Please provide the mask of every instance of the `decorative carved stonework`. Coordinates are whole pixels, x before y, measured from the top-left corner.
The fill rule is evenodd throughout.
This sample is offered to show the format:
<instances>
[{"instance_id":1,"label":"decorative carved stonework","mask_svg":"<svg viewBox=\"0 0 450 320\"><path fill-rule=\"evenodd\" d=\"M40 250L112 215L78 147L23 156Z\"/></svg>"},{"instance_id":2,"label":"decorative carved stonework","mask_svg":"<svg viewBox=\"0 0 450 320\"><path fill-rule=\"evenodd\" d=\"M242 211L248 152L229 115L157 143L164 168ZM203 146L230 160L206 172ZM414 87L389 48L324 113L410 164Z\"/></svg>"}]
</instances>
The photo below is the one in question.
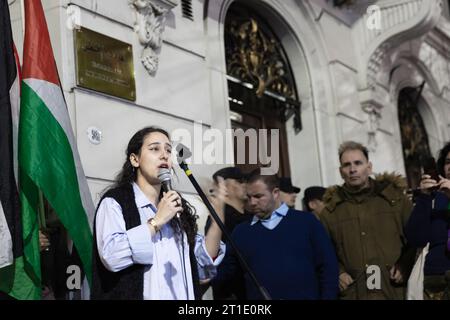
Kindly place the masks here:
<instances>
[{"instance_id":1,"label":"decorative carved stonework","mask_svg":"<svg viewBox=\"0 0 450 320\"><path fill-rule=\"evenodd\" d=\"M227 66L227 74L253 85L256 89L256 95L261 98L266 90L268 90L286 97L295 99L295 92L292 86L293 82L290 76L282 53L280 49L281 46L276 39L261 30L259 23L254 18L250 18L243 21L232 20L228 25L226 44Z\"/></svg>"},{"instance_id":2,"label":"decorative carved stonework","mask_svg":"<svg viewBox=\"0 0 450 320\"><path fill-rule=\"evenodd\" d=\"M377 132L380 126L381 112L382 107L374 101L363 103L362 107L364 111L368 114L368 122L369 126L368 131L368 144L367 142L368 147L372 152L376 151L378 144L376 137Z\"/></svg>"},{"instance_id":3,"label":"decorative carved stonework","mask_svg":"<svg viewBox=\"0 0 450 320\"><path fill-rule=\"evenodd\" d=\"M368 11L358 23L360 24L354 28L354 32L360 44L361 58L360 63L361 69L359 73L360 101L363 110L367 113L370 120L368 129L369 139L373 148L376 148L376 137L374 130L381 117L382 103L381 95L379 79L382 72L382 67L391 62L388 59L390 52L404 43L412 39L415 39L425 34L435 27L441 16L442 4L442 0L394 0L387 2L379 1L376 3L381 25L377 28L369 28L367 24L369 18L372 13ZM388 83L380 83L386 87L390 87ZM372 105L381 107L369 107Z\"/></svg>"},{"instance_id":4,"label":"decorative carved stonework","mask_svg":"<svg viewBox=\"0 0 450 320\"><path fill-rule=\"evenodd\" d=\"M178 0L128 0L130 5L135 11L135 17L134 30L137 34L140 42L144 47L141 56L141 62L150 75L154 75L158 68L159 59L158 56L162 43L162 35L164 31L166 15L171 9L178 5Z\"/></svg>"},{"instance_id":5,"label":"decorative carved stonework","mask_svg":"<svg viewBox=\"0 0 450 320\"><path fill-rule=\"evenodd\" d=\"M226 15L224 33L226 62L230 108L238 113L245 112L256 117L248 125L261 128L269 123L277 128L284 128L284 123L293 117L293 127L296 134L302 130L301 111L301 102L297 96L295 80L290 65L289 60L284 50L283 45L272 28L269 21L258 13L256 8L247 6L244 1L237 1L229 7ZM260 123L262 115L264 124ZM288 168L286 162L284 168Z\"/></svg>"},{"instance_id":6,"label":"decorative carved stonework","mask_svg":"<svg viewBox=\"0 0 450 320\"><path fill-rule=\"evenodd\" d=\"M432 41L431 37L433 33L431 33L427 38L428 43L424 41L420 48L419 57L421 61L431 73L433 78L427 80L427 84L430 84L434 82L435 92L443 98L450 102L450 93L449 95L450 83L449 75L450 67L450 53L443 50L439 50L438 48L442 47L442 44L448 43L448 39L438 39L441 40L438 44L431 45Z\"/></svg>"},{"instance_id":7,"label":"decorative carved stonework","mask_svg":"<svg viewBox=\"0 0 450 320\"><path fill-rule=\"evenodd\" d=\"M361 71L360 86L363 89L372 89L376 87L377 83L377 79L382 65L391 49L399 46L403 43L414 38L417 38L431 30L437 23L441 15L442 0L398 0L389 2L385 4L381 3L377 4L379 9L380 19L381 24L379 29L372 29L367 27L367 22L371 12L367 12L361 20L356 32L363 52L362 66L368 66Z\"/></svg>"},{"instance_id":8,"label":"decorative carved stonework","mask_svg":"<svg viewBox=\"0 0 450 320\"><path fill-rule=\"evenodd\" d=\"M369 29L366 24L371 12L366 13L360 23L359 28L360 41L363 45L365 64L367 69L363 70L361 88L375 88L377 77L384 60L390 50L411 39L417 38L431 30L437 23L441 15L442 0L398 0L385 3L377 3L379 10L381 25L379 29Z\"/></svg>"}]
</instances>

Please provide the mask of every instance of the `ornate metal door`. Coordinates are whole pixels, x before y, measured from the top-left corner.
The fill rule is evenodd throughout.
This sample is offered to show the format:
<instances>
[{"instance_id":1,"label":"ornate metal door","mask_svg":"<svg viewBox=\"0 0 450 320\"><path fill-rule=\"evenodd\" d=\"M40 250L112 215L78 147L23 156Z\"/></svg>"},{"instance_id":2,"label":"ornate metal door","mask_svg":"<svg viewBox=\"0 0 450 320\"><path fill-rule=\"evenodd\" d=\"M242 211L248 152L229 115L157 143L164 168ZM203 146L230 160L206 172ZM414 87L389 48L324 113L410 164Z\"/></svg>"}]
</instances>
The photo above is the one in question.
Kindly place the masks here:
<instances>
[{"instance_id":1,"label":"ornate metal door","mask_svg":"<svg viewBox=\"0 0 450 320\"><path fill-rule=\"evenodd\" d=\"M407 88L401 89L398 100L398 114L400 125L402 146L406 172L409 187L413 189L417 188L419 186L425 160L431 156L429 145L427 132L423 122L423 120L418 110L418 104L420 100L422 86L418 88Z\"/></svg>"},{"instance_id":2,"label":"ornate metal door","mask_svg":"<svg viewBox=\"0 0 450 320\"><path fill-rule=\"evenodd\" d=\"M232 113L232 128L237 129L268 129L270 134L270 129L279 129L280 137L279 143L280 167L279 174L289 176L290 172L285 122L289 117L294 116L294 126L296 133L301 130L300 108L301 104L297 96L294 80L290 66L282 46L267 22L258 15L254 10L240 3L236 2L231 5L227 14L225 25L225 44L230 108ZM236 151L235 160L236 165L247 171L261 165L260 163L252 164L247 162L243 164L236 161Z\"/></svg>"}]
</instances>

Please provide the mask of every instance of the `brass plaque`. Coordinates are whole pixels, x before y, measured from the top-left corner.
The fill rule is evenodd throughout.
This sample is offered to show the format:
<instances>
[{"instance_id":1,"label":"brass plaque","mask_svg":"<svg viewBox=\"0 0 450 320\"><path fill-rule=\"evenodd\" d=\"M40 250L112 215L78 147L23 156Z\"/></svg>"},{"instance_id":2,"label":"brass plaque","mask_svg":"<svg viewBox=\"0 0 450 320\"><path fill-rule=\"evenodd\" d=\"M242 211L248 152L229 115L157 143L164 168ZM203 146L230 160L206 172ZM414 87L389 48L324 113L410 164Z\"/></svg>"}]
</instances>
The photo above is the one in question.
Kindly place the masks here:
<instances>
[{"instance_id":1,"label":"brass plaque","mask_svg":"<svg viewBox=\"0 0 450 320\"><path fill-rule=\"evenodd\" d=\"M136 101L136 95L133 60L132 45L82 27L75 30L76 66L76 78L78 86L101 92L129 100Z\"/></svg>"}]
</instances>

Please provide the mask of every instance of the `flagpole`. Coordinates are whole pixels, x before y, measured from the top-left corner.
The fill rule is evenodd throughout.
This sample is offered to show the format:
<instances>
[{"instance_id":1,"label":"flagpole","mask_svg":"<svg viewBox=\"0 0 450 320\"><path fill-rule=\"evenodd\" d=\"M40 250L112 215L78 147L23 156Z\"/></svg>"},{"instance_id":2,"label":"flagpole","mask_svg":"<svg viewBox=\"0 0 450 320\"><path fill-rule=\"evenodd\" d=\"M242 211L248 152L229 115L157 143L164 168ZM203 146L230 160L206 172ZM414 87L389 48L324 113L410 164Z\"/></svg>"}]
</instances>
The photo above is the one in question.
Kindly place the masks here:
<instances>
[{"instance_id":1,"label":"flagpole","mask_svg":"<svg viewBox=\"0 0 450 320\"><path fill-rule=\"evenodd\" d=\"M39 221L40 229L41 229L45 230L46 228L45 207L44 209L44 199L43 194L41 190L39 190L39 209L38 207Z\"/></svg>"}]
</instances>

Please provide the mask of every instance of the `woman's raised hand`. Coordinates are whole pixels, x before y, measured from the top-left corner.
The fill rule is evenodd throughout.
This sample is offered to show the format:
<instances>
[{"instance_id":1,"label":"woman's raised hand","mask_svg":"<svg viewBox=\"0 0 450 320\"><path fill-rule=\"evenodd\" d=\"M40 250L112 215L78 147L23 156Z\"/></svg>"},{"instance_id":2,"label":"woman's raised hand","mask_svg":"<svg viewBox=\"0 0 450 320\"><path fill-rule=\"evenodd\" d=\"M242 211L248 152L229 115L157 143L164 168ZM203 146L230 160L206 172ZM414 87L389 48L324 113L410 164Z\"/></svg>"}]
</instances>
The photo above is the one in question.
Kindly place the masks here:
<instances>
[{"instance_id":1,"label":"woman's raised hand","mask_svg":"<svg viewBox=\"0 0 450 320\"><path fill-rule=\"evenodd\" d=\"M165 192L157 207L157 211L154 219L157 224L161 227L172 219L178 212L182 212L181 199L180 195L175 191L172 190L166 193Z\"/></svg>"}]
</instances>

